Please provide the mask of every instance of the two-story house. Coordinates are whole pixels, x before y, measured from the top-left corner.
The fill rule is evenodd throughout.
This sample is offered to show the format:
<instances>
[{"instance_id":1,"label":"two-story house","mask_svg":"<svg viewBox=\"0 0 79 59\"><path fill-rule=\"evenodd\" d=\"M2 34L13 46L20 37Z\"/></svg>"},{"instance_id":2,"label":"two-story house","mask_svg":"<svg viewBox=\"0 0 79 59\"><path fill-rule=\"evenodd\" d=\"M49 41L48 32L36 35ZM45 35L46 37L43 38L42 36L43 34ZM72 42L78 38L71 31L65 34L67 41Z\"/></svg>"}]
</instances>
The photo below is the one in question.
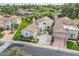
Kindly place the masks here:
<instances>
[{"instance_id":1,"label":"two-story house","mask_svg":"<svg viewBox=\"0 0 79 59\"><path fill-rule=\"evenodd\" d=\"M46 31L49 26L50 28L51 24L52 26L53 20L46 16L45 17L38 19L37 20L33 19L33 23L21 31L21 33L24 37L28 37L33 36L34 38L38 38L39 40L39 42L37 43L42 44L48 44L49 45L51 40L51 36L49 35L47 35L47 31ZM45 37L44 38L44 36L45 36Z\"/></svg>"},{"instance_id":2,"label":"two-story house","mask_svg":"<svg viewBox=\"0 0 79 59\"><path fill-rule=\"evenodd\" d=\"M74 22L74 21L67 17L63 17L55 20L55 25L53 27L53 35L54 39L52 40L54 40L53 45L59 47L66 47L66 40L71 39L77 39L78 33L79 30L77 26Z\"/></svg>"},{"instance_id":3,"label":"two-story house","mask_svg":"<svg viewBox=\"0 0 79 59\"><path fill-rule=\"evenodd\" d=\"M1 25L0 26L5 28L6 29L13 29L11 28L15 25L13 24L20 24L21 20L21 18L17 16L14 15L10 17L2 17L4 16L0 17L0 23Z\"/></svg>"}]
</instances>

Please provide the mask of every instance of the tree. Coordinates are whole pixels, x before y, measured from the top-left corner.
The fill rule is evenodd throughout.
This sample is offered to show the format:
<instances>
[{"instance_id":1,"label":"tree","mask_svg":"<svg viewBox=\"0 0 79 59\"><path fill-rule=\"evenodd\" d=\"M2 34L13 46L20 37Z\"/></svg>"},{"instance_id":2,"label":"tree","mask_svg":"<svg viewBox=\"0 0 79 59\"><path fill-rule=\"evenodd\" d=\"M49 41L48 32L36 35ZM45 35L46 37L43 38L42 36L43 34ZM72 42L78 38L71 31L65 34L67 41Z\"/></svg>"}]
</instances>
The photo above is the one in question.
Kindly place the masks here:
<instances>
[{"instance_id":1,"label":"tree","mask_svg":"<svg viewBox=\"0 0 79 59\"><path fill-rule=\"evenodd\" d=\"M10 54L12 56L22 56L29 55L31 54L27 53L23 50L17 47L13 47L12 49L11 47Z\"/></svg>"},{"instance_id":2,"label":"tree","mask_svg":"<svg viewBox=\"0 0 79 59\"><path fill-rule=\"evenodd\" d=\"M72 18L72 19L79 18L79 4L78 3L74 4L76 3L73 4L72 3L68 4L64 4L61 9L61 12L63 16L66 16Z\"/></svg>"}]
</instances>

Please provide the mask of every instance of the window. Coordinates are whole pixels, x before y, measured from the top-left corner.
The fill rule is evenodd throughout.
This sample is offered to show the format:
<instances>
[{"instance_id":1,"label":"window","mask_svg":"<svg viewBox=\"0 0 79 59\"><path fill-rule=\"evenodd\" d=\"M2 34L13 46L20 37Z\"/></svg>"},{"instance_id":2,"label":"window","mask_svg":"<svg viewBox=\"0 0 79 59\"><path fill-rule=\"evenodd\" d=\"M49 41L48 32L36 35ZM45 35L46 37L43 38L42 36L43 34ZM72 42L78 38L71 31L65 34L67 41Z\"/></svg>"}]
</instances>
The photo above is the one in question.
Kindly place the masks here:
<instances>
[{"instance_id":1,"label":"window","mask_svg":"<svg viewBox=\"0 0 79 59\"><path fill-rule=\"evenodd\" d=\"M75 34L71 34L70 38L71 36L71 38L75 36Z\"/></svg>"},{"instance_id":2,"label":"window","mask_svg":"<svg viewBox=\"0 0 79 59\"><path fill-rule=\"evenodd\" d=\"M73 37L73 35L72 33L70 37Z\"/></svg>"},{"instance_id":3,"label":"window","mask_svg":"<svg viewBox=\"0 0 79 59\"><path fill-rule=\"evenodd\" d=\"M26 33L26 36L28 36L28 33Z\"/></svg>"},{"instance_id":4,"label":"window","mask_svg":"<svg viewBox=\"0 0 79 59\"><path fill-rule=\"evenodd\" d=\"M45 25L47 23L44 22L43 24Z\"/></svg>"},{"instance_id":5,"label":"window","mask_svg":"<svg viewBox=\"0 0 79 59\"><path fill-rule=\"evenodd\" d=\"M42 32L42 29L40 29L40 32Z\"/></svg>"}]
</instances>

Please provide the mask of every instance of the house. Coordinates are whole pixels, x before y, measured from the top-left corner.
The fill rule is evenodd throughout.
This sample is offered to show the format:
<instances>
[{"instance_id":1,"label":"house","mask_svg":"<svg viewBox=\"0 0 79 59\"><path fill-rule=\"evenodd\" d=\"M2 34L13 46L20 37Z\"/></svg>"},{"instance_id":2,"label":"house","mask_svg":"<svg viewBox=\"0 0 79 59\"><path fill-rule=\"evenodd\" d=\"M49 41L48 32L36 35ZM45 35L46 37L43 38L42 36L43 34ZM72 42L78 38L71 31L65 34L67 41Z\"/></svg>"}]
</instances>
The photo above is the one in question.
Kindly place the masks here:
<instances>
[{"instance_id":1,"label":"house","mask_svg":"<svg viewBox=\"0 0 79 59\"><path fill-rule=\"evenodd\" d=\"M7 18L0 15L0 27L4 27L4 20Z\"/></svg>"},{"instance_id":2,"label":"house","mask_svg":"<svg viewBox=\"0 0 79 59\"><path fill-rule=\"evenodd\" d=\"M38 19L35 22L33 21L33 23L24 29L22 30L22 35L24 35L24 36L31 36L32 35L33 36L34 34L33 33L44 33L44 31L47 29L47 27L48 27L52 25L53 20L51 20L50 18L47 17L45 17ZM26 34L26 32L28 33L28 35ZM30 32L29 34L28 32ZM25 32L25 31L27 31ZM30 34L31 33L31 34Z\"/></svg>"},{"instance_id":3,"label":"house","mask_svg":"<svg viewBox=\"0 0 79 59\"><path fill-rule=\"evenodd\" d=\"M21 33L24 37L30 37L30 36L33 36L34 38L38 38L39 40L38 44L46 44L49 45L51 40L51 37L49 35L47 35L47 31L46 31L48 27L50 27L52 24L53 23L53 20L46 16L42 18L38 19L35 21L35 19L33 18L33 23L21 31ZM45 37L44 36L45 36ZM46 36L47 36L47 37ZM46 37L46 38L45 38Z\"/></svg>"},{"instance_id":4,"label":"house","mask_svg":"<svg viewBox=\"0 0 79 59\"><path fill-rule=\"evenodd\" d=\"M53 27L53 32L54 42L52 43L53 45L59 47L57 46L62 47L66 47L66 40L71 39L77 39L79 29L78 28L74 21L67 17L63 17L55 20L55 25Z\"/></svg>"},{"instance_id":5,"label":"house","mask_svg":"<svg viewBox=\"0 0 79 59\"><path fill-rule=\"evenodd\" d=\"M0 17L0 23L1 25L0 26L4 27L6 29L12 29L12 27L16 24L20 24L21 20L21 18L17 16L14 15L10 17Z\"/></svg>"},{"instance_id":6,"label":"house","mask_svg":"<svg viewBox=\"0 0 79 59\"><path fill-rule=\"evenodd\" d=\"M53 30L54 34L56 32L60 33L64 33L66 36L62 35L64 36L61 36L62 37L66 38L77 39L78 32L79 30L77 26L74 22L74 21L70 19L67 17L62 17L64 18L60 18L56 20L55 21L54 32ZM66 35L66 34L67 34L68 35ZM59 37L60 37L60 36L59 36Z\"/></svg>"},{"instance_id":7,"label":"house","mask_svg":"<svg viewBox=\"0 0 79 59\"><path fill-rule=\"evenodd\" d=\"M28 9L19 9L17 12L18 14L23 15L27 15L32 13L32 11Z\"/></svg>"},{"instance_id":8,"label":"house","mask_svg":"<svg viewBox=\"0 0 79 59\"><path fill-rule=\"evenodd\" d=\"M24 37L28 37L32 36L35 37L37 33L38 29L37 23L32 23L32 24L22 30L21 33Z\"/></svg>"}]
</instances>

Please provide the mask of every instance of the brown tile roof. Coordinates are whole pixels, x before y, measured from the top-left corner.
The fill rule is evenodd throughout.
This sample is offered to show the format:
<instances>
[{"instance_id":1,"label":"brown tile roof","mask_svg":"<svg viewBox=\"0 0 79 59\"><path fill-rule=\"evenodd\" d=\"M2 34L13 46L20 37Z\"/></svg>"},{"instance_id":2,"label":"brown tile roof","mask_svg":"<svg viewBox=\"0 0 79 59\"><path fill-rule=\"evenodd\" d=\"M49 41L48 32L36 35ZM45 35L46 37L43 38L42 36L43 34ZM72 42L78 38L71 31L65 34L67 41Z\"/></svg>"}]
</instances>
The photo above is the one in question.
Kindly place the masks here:
<instances>
[{"instance_id":1,"label":"brown tile roof","mask_svg":"<svg viewBox=\"0 0 79 59\"><path fill-rule=\"evenodd\" d=\"M66 33L68 32L63 28L62 23L56 20L55 23L54 27L53 28L53 32L57 32Z\"/></svg>"},{"instance_id":2,"label":"brown tile roof","mask_svg":"<svg viewBox=\"0 0 79 59\"><path fill-rule=\"evenodd\" d=\"M51 23L53 23L53 20L50 18L46 16L42 18L36 20L37 22L41 22L45 20Z\"/></svg>"},{"instance_id":3,"label":"brown tile roof","mask_svg":"<svg viewBox=\"0 0 79 59\"><path fill-rule=\"evenodd\" d=\"M0 26L4 27L4 21L0 20Z\"/></svg>"},{"instance_id":4,"label":"brown tile roof","mask_svg":"<svg viewBox=\"0 0 79 59\"><path fill-rule=\"evenodd\" d=\"M12 16L7 19L8 20L16 22L18 20L16 19L21 19L21 18L15 15Z\"/></svg>"},{"instance_id":5,"label":"brown tile roof","mask_svg":"<svg viewBox=\"0 0 79 59\"><path fill-rule=\"evenodd\" d=\"M33 23L21 31L26 30L27 30L31 32L34 32L38 30L37 24L35 23Z\"/></svg>"},{"instance_id":6,"label":"brown tile roof","mask_svg":"<svg viewBox=\"0 0 79 59\"><path fill-rule=\"evenodd\" d=\"M18 18L19 20L20 18L20 17L13 15L13 16L6 18L8 17L0 16L0 26L4 26L4 23L9 20L9 21L16 22Z\"/></svg>"},{"instance_id":7,"label":"brown tile roof","mask_svg":"<svg viewBox=\"0 0 79 59\"><path fill-rule=\"evenodd\" d=\"M42 22L43 20L47 20L49 22L53 22L53 20L46 16L45 17L38 19L37 20L37 21L33 23L21 31L26 30L27 30L31 32L34 32L39 29L38 28L37 22Z\"/></svg>"},{"instance_id":8,"label":"brown tile roof","mask_svg":"<svg viewBox=\"0 0 79 59\"><path fill-rule=\"evenodd\" d=\"M73 20L76 25L78 25L79 23L79 19L74 19L76 20Z\"/></svg>"},{"instance_id":9,"label":"brown tile roof","mask_svg":"<svg viewBox=\"0 0 79 59\"><path fill-rule=\"evenodd\" d=\"M1 16L0 19L0 26L4 26L4 22L6 19L6 17Z\"/></svg>"},{"instance_id":10,"label":"brown tile roof","mask_svg":"<svg viewBox=\"0 0 79 59\"><path fill-rule=\"evenodd\" d=\"M62 17L64 18L60 18L56 20L55 19L55 23L54 27L53 32L56 32L67 33L67 30L63 28L63 25L74 25L76 24L72 21L74 20L71 20L71 19L67 17Z\"/></svg>"},{"instance_id":11,"label":"brown tile roof","mask_svg":"<svg viewBox=\"0 0 79 59\"><path fill-rule=\"evenodd\" d=\"M11 16L7 18L6 18L5 22L8 21L17 22L17 19L21 19L21 18L15 15L14 15L12 16Z\"/></svg>"},{"instance_id":12,"label":"brown tile roof","mask_svg":"<svg viewBox=\"0 0 79 59\"><path fill-rule=\"evenodd\" d=\"M60 18L57 20L63 23L61 24L71 25L75 25L75 24L72 19L71 19L67 17L62 17L64 18Z\"/></svg>"},{"instance_id":13,"label":"brown tile roof","mask_svg":"<svg viewBox=\"0 0 79 59\"><path fill-rule=\"evenodd\" d=\"M0 18L0 22L2 19L2 21L6 20L6 17L2 16Z\"/></svg>"}]
</instances>

